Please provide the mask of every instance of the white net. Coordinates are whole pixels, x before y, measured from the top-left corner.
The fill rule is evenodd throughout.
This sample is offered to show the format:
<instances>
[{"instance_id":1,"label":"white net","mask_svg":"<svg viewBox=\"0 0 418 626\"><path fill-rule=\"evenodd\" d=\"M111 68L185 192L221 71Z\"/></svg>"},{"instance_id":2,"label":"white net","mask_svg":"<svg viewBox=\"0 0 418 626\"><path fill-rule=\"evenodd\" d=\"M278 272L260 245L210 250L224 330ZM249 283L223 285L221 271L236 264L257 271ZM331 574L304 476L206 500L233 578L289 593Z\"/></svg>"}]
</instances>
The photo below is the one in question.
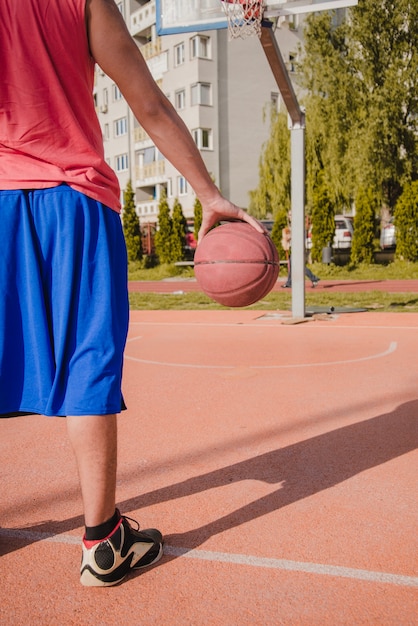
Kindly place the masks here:
<instances>
[{"instance_id":1,"label":"white net","mask_svg":"<svg viewBox=\"0 0 418 626\"><path fill-rule=\"evenodd\" d=\"M256 36L260 37L261 33L261 23L265 6L264 0L221 0L221 4L228 20L228 26L229 34L231 39L240 38L244 38L252 36Z\"/></svg>"}]
</instances>

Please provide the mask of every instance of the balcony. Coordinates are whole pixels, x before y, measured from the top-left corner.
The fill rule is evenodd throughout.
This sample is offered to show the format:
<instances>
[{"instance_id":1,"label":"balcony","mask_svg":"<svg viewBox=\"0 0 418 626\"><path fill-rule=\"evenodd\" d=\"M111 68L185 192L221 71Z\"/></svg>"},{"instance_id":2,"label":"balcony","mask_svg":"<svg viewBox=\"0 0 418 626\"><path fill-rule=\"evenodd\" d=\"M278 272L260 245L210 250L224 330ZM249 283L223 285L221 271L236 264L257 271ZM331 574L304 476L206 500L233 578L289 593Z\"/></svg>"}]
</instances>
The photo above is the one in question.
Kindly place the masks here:
<instances>
[{"instance_id":1,"label":"balcony","mask_svg":"<svg viewBox=\"0 0 418 626\"><path fill-rule=\"evenodd\" d=\"M135 169L135 173L136 185L139 186L153 182L161 182L165 174L165 160L162 159L142 166L137 166Z\"/></svg>"},{"instance_id":2,"label":"balcony","mask_svg":"<svg viewBox=\"0 0 418 626\"><path fill-rule=\"evenodd\" d=\"M156 223L158 221L159 205L158 201L152 200L154 201L149 201L137 202L136 205L137 210L140 220L148 219L147 220L152 223Z\"/></svg>"},{"instance_id":3,"label":"balcony","mask_svg":"<svg viewBox=\"0 0 418 626\"><path fill-rule=\"evenodd\" d=\"M137 143L141 143L151 141L149 136L146 132L142 127L139 126L134 128L134 140L135 144Z\"/></svg>"},{"instance_id":4,"label":"balcony","mask_svg":"<svg viewBox=\"0 0 418 626\"><path fill-rule=\"evenodd\" d=\"M143 56L146 60L148 60L160 54L162 49L161 38L157 37L154 41L149 42L141 46L140 49Z\"/></svg>"},{"instance_id":5,"label":"balcony","mask_svg":"<svg viewBox=\"0 0 418 626\"><path fill-rule=\"evenodd\" d=\"M144 36L156 22L156 7L155 0L151 0L136 11L131 14L130 21L130 32L133 37Z\"/></svg>"}]
</instances>

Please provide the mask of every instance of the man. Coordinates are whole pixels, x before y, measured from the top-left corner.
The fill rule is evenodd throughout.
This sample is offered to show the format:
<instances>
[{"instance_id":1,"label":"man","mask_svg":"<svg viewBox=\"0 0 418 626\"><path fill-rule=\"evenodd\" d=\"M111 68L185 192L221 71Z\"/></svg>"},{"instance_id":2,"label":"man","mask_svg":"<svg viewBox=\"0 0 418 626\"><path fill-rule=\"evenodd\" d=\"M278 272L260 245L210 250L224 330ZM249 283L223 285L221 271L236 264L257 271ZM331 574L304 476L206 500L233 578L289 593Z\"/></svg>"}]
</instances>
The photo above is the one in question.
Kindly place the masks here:
<instances>
[{"instance_id":1,"label":"man","mask_svg":"<svg viewBox=\"0 0 418 626\"><path fill-rule=\"evenodd\" d=\"M132 568L141 568L156 562L162 555L162 534L156 529L138 531L115 508L117 452L116 414L124 407L121 391L122 362L128 324L126 251L120 221L120 192L116 176L104 160L102 138L92 96L95 61L116 82L136 117L161 151L187 179L201 201L203 213L199 239L220 219L242 219L262 232L261 225L222 196L211 180L190 133L154 81L113 0L2 0L0 7L0 57L3 61L0 76L0 293L0 414L4 417L22 414L66 415L69 437L76 457L82 493L86 530L83 542L82 585L107 586L120 582Z\"/></svg>"},{"instance_id":2,"label":"man","mask_svg":"<svg viewBox=\"0 0 418 626\"><path fill-rule=\"evenodd\" d=\"M288 265L288 277L286 281L282 286L282 288L291 288L292 284L291 271L291 256L290 252L291 246L291 230L289 226L288 226L282 230L282 246L285 251ZM312 287L316 287L321 279L318 276L314 275L312 271L305 265L304 271L307 278L311 280Z\"/></svg>"}]
</instances>

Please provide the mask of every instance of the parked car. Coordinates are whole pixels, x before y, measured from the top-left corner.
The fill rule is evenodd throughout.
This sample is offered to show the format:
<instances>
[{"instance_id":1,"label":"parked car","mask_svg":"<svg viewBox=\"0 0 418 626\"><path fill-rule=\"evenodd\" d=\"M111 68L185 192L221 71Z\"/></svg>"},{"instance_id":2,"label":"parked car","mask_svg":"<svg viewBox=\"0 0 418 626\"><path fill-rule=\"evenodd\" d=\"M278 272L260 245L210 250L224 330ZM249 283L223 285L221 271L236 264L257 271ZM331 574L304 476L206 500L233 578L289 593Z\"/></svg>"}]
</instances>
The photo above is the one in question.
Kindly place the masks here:
<instances>
[{"instance_id":1,"label":"parked car","mask_svg":"<svg viewBox=\"0 0 418 626\"><path fill-rule=\"evenodd\" d=\"M347 249L351 248L353 233L354 231L352 219L342 215L335 215L335 230L332 245L333 249ZM307 231L306 243L306 247L309 251L312 247L312 233L311 228Z\"/></svg>"},{"instance_id":2,"label":"parked car","mask_svg":"<svg viewBox=\"0 0 418 626\"><path fill-rule=\"evenodd\" d=\"M395 226L392 217L382 229L381 227L380 245L381 249L385 249L394 248L396 245L396 237Z\"/></svg>"},{"instance_id":3,"label":"parked car","mask_svg":"<svg viewBox=\"0 0 418 626\"><path fill-rule=\"evenodd\" d=\"M193 260L195 252L197 246L197 242L194 235L194 222L190 220L187 221L185 239L184 254L185 260Z\"/></svg>"},{"instance_id":4,"label":"parked car","mask_svg":"<svg viewBox=\"0 0 418 626\"><path fill-rule=\"evenodd\" d=\"M260 221L271 235L272 230L274 225L274 220L270 220L264 219Z\"/></svg>"},{"instance_id":5,"label":"parked car","mask_svg":"<svg viewBox=\"0 0 418 626\"><path fill-rule=\"evenodd\" d=\"M344 249L351 248L354 229L353 228L353 223L351 219L347 217L338 214L335 218L335 231L333 243L333 249Z\"/></svg>"}]
</instances>

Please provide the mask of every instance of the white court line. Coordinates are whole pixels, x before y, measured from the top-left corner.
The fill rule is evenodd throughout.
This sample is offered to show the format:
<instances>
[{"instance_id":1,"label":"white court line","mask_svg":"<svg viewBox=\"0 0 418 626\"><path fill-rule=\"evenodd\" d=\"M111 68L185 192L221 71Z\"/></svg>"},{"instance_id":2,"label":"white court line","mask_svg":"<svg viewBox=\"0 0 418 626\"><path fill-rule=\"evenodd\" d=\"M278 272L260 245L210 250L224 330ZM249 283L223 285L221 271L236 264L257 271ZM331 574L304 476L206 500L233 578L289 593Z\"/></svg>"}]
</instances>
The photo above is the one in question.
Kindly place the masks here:
<instances>
[{"instance_id":1,"label":"white court line","mask_svg":"<svg viewBox=\"0 0 418 626\"><path fill-rule=\"evenodd\" d=\"M165 545L163 554L193 559L271 569L299 572L317 575L322 575L366 581L374 583L382 583L408 587L418 587L418 577L387 573L346 567L307 562L302 562L284 559L257 557L246 555L183 548ZM81 545L81 539L71 535L53 535L21 529L4 529L0 530L0 537L15 538L30 541L43 541L64 544Z\"/></svg>"},{"instance_id":2,"label":"white court line","mask_svg":"<svg viewBox=\"0 0 418 626\"><path fill-rule=\"evenodd\" d=\"M126 342L127 343L138 340L138 339L142 339L143 338L141 334L140 336L136 336L131 338L128 338Z\"/></svg>"},{"instance_id":3,"label":"white court line","mask_svg":"<svg viewBox=\"0 0 418 626\"><path fill-rule=\"evenodd\" d=\"M185 548L180 548L165 546L164 551L165 554L195 559L205 560L257 567L324 575L370 581L378 583L386 583L404 586L418 587L418 577L400 575L366 570L307 562L302 562L283 559L256 557L245 555L223 553L199 550L189 550Z\"/></svg>"},{"instance_id":4,"label":"white court line","mask_svg":"<svg viewBox=\"0 0 418 626\"><path fill-rule=\"evenodd\" d=\"M375 354L357 358L358 359L350 359L334 361L309 363L284 364L266 365L253 365L249 364L245 366L249 369L281 369L300 368L343 365L357 363L382 358L391 354L397 349L397 342L393 341L385 351ZM243 366L242 364L232 365L205 365L201 364L173 363L162 361L148 360L130 356L126 354L124 358L128 360L150 365L177 367L185 368L206 369L235 369Z\"/></svg>"}]
</instances>

